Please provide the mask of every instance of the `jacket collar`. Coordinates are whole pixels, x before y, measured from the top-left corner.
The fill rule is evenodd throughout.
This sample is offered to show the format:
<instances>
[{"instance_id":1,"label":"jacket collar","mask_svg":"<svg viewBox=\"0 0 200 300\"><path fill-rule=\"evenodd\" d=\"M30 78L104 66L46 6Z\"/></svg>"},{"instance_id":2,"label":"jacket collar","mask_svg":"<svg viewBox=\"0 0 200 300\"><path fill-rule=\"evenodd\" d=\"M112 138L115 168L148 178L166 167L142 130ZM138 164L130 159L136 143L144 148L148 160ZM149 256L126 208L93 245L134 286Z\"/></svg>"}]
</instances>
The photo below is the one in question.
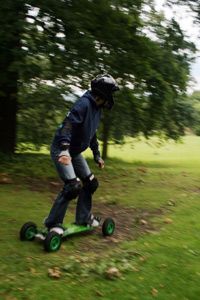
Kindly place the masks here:
<instances>
[{"instance_id":1,"label":"jacket collar","mask_svg":"<svg viewBox=\"0 0 200 300\"><path fill-rule=\"evenodd\" d=\"M95 99L92 94L90 90L89 90L85 92L84 97L85 95L88 99L89 97L90 102L94 105L95 105L96 108L99 108L96 103Z\"/></svg>"}]
</instances>

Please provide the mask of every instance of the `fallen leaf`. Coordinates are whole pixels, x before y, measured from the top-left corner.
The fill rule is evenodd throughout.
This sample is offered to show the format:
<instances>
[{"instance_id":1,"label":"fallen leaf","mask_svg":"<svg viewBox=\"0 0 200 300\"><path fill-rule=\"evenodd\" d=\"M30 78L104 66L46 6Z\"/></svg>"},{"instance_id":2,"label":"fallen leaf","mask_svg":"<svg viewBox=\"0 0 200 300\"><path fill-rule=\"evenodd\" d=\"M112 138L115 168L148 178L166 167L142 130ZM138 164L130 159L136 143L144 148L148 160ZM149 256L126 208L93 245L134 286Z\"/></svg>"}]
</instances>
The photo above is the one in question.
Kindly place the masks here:
<instances>
[{"instance_id":1,"label":"fallen leaf","mask_svg":"<svg viewBox=\"0 0 200 300\"><path fill-rule=\"evenodd\" d=\"M36 274L37 273L35 268L32 268L32 266L29 270L31 274Z\"/></svg>"},{"instance_id":2,"label":"fallen leaf","mask_svg":"<svg viewBox=\"0 0 200 300\"><path fill-rule=\"evenodd\" d=\"M140 221L141 226L142 225L147 225L148 223L146 220L142 219Z\"/></svg>"},{"instance_id":3,"label":"fallen leaf","mask_svg":"<svg viewBox=\"0 0 200 300\"><path fill-rule=\"evenodd\" d=\"M0 184L9 184L13 183L12 179L10 178L9 178L8 174L4 173L1 173L0 176Z\"/></svg>"},{"instance_id":4,"label":"fallen leaf","mask_svg":"<svg viewBox=\"0 0 200 300\"><path fill-rule=\"evenodd\" d=\"M158 290L154 288L152 288L151 293L155 298L158 294Z\"/></svg>"},{"instance_id":5,"label":"fallen leaf","mask_svg":"<svg viewBox=\"0 0 200 300\"><path fill-rule=\"evenodd\" d=\"M141 276L140 275L139 280L143 281L144 279L145 278Z\"/></svg>"},{"instance_id":6,"label":"fallen leaf","mask_svg":"<svg viewBox=\"0 0 200 300\"><path fill-rule=\"evenodd\" d=\"M173 220L169 218L166 218L164 221L164 223L169 224L173 223Z\"/></svg>"},{"instance_id":7,"label":"fallen leaf","mask_svg":"<svg viewBox=\"0 0 200 300\"><path fill-rule=\"evenodd\" d=\"M33 260L33 257L26 257L27 261L30 262Z\"/></svg>"},{"instance_id":8,"label":"fallen leaf","mask_svg":"<svg viewBox=\"0 0 200 300\"><path fill-rule=\"evenodd\" d=\"M169 266L166 264L162 264L158 267L163 268L167 268Z\"/></svg>"},{"instance_id":9,"label":"fallen leaf","mask_svg":"<svg viewBox=\"0 0 200 300\"><path fill-rule=\"evenodd\" d=\"M51 185L54 187L60 187L61 184L58 182L50 182L50 186Z\"/></svg>"},{"instance_id":10,"label":"fallen leaf","mask_svg":"<svg viewBox=\"0 0 200 300\"><path fill-rule=\"evenodd\" d=\"M59 279L61 276L61 272L59 268L57 267L52 267L54 268L49 268L48 271L48 276L55 279Z\"/></svg>"},{"instance_id":11,"label":"fallen leaf","mask_svg":"<svg viewBox=\"0 0 200 300\"><path fill-rule=\"evenodd\" d=\"M139 269L133 266L132 269L133 272L139 272Z\"/></svg>"},{"instance_id":12,"label":"fallen leaf","mask_svg":"<svg viewBox=\"0 0 200 300\"><path fill-rule=\"evenodd\" d=\"M145 183L145 181L141 178L137 180L137 183Z\"/></svg>"},{"instance_id":13,"label":"fallen leaf","mask_svg":"<svg viewBox=\"0 0 200 300\"><path fill-rule=\"evenodd\" d=\"M95 292L97 296L101 297L105 296L104 295L101 291L97 290Z\"/></svg>"},{"instance_id":14,"label":"fallen leaf","mask_svg":"<svg viewBox=\"0 0 200 300\"><path fill-rule=\"evenodd\" d=\"M169 200L167 204L170 206L175 206L176 204L174 200Z\"/></svg>"},{"instance_id":15,"label":"fallen leaf","mask_svg":"<svg viewBox=\"0 0 200 300\"><path fill-rule=\"evenodd\" d=\"M112 237L108 239L114 243L119 243L119 240L113 237Z\"/></svg>"},{"instance_id":16,"label":"fallen leaf","mask_svg":"<svg viewBox=\"0 0 200 300\"><path fill-rule=\"evenodd\" d=\"M119 268L118 270L116 267L112 267L108 269L105 274L107 275L105 276L109 279L113 279L122 277L121 276L121 272L120 274Z\"/></svg>"},{"instance_id":17,"label":"fallen leaf","mask_svg":"<svg viewBox=\"0 0 200 300\"><path fill-rule=\"evenodd\" d=\"M190 175L188 173L183 171L181 174L183 175L181 176L187 177Z\"/></svg>"},{"instance_id":18,"label":"fallen leaf","mask_svg":"<svg viewBox=\"0 0 200 300\"><path fill-rule=\"evenodd\" d=\"M141 167L137 168L137 171L143 173L147 173L148 171L148 169L144 167Z\"/></svg>"},{"instance_id":19,"label":"fallen leaf","mask_svg":"<svg viewBox=\"0 0 200 300\"><path fill-rule=\"evenodd\" d=\"M148 259L146 257L142 257L142 256L138 259L142 262L144 262Z\"/></svg>"}]
</instances>

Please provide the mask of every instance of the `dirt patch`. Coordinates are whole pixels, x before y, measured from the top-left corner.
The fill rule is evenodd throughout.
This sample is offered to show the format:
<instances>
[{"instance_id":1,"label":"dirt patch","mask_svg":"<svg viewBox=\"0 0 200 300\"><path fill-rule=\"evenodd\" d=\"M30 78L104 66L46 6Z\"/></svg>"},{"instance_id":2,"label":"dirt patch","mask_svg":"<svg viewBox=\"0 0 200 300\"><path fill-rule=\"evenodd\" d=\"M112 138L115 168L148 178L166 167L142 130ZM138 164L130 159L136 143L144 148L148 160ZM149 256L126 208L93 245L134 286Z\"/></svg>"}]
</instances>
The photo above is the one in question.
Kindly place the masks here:
<instances>
[{"instance_id":1,"label":"dirt patch","mask_svg":"<svg viewBox=\"0 0 200 300\"><path fill-rule=\"evenodd\" d=\"M155 209L151 210L120 206L116 204L97 203L95 200L94 205L93 213L103 219L110 217L114 219L116 226L115 232L112 237L102 238L101 228L98 227L96 237L101 237L101 243L97 242L97 238L90 238L93 233L89 234L80 234L84 236L83 238L76 236L70 238L71 242L74 243L76 250L80 251L91 251L95 249L95 251L101 250L107 245L111 247L120 243L124 241L129 241L137 239L141 235L149 233L156 233L159 229L153 220L153 218L157 216L164 215L166 209L162 208ZM60 181L48 180L39 180L31 178L26 178L26 182L30 190L35 191L43 192L50 191L52 194L52 203L55 198L55 195L60 191L64 184ZM69 207L69 210L74 213L76 204L74 200Z\"/></svg>"},{"instance_id":2,"label":"dirt patch","mask_svg":"<svg viewBox=\"0 0 200 300\"><path fill-rule=\"evenodd\" d=\"M93 252L97 253L103 251L107 248L113 247L117 247L121 242L126 241L130 241L138 239L141 235L146 234L155 233L159 231L159 227L155 223L153 220L154 217L164 214L165 209L159 209L149 210L133 208L124 207L116 205L107 205L103 203L95 204L93 210L94 214L100 216L103 220L108 217L110 217L114 219L116 226L113 236L109 237L102 237L101 227L96 230L96 234L92 233L81 234L82 237L78 236L75 236L69 239L74 245L74 246L77 251L88 252Z\"/></svg>"},{"instance_id":3,"label":"dirt patch","mask_svg":"<svg viewBox=\"0 0 200 300\"><path fill-rule=\"evenodd\" d=\"M116 205L108 205L100 203L94 207L94 213L95 213L104 219L104 218L108 217L112 217L115 221L116 225L116 229L114 237L117 241L130 240L137 238L138 234L140 234L155 231L157 230L151 219L156 216L163 214L163 210L159 209L149 210L133 208L128 207L124 207Z\"/></svg>"},{"instance_id":4,"label":"dirt patch","mask_svg":"<svg viewBox=\"0 0 200 300\"><path fill-rule=\"evenodd\" d=\"M63 187L63 183L60 181L48 179L40 179L29 177L27 177L23 179L23 183L24 181L25 183L31 191L42 192L46 192L48 191L54 193L58 193L59 190Z\"/></svg>"},{"instance_id":5,"label":"dirt patch","mask_svg":"<svg viewBox=\"0 0 200 300\"><path fill-rule=\"evenodd\" d=\"M113 236L109 237L103 237L101 227L90 233L85 233L71 237L69 240L73 243L75 250L83 252L93 252L98 253L110 248L116 247L124 241L132 241L137 239L145 234L156 234L160 229L161 225L155 222L154 217L165 215L167 208L160 208L151 210L135 208L125 207L117 205L108 205L104 203L94 203L93 207L93 211L94 215L101 217L103 222L105 218L110 218L114 219L116 228ZM75 211L76 204L74 201L69 207L69 212L74 213Z\"/></svg>"}]
</instances>

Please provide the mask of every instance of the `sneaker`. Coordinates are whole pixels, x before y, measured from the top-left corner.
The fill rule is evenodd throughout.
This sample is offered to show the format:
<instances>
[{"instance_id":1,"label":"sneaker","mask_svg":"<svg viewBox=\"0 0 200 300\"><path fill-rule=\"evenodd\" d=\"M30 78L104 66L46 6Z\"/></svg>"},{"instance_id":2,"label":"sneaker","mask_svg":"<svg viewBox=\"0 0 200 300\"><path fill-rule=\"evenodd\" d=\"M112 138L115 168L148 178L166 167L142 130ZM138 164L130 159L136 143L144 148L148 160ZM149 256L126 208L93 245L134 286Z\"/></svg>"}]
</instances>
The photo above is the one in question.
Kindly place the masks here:
<instances>
[{"instance_id":1,"label":"sneaker","mask_svg":"<svg viewBox=\"0 0 200 300\"><path fill-rule=\"evenodd\" d=\"M63 227L58 225L58 226L51 227L49 231L52 232L52 231L55 232L60 235L63 235L64 231L64 228Z\"/></svg>"},{"instance_id":2,"label":"sneaker","mask_svg":"<svg viewBox=\"0 0 200 300\"><path fill-rule=\"evenodd\" d=\"M87 225L93 227L98 227L100 224L101 218L100 217L96 217L93 215L91 215L90 220L89 220Z\"/></svg>"}]
</instances>

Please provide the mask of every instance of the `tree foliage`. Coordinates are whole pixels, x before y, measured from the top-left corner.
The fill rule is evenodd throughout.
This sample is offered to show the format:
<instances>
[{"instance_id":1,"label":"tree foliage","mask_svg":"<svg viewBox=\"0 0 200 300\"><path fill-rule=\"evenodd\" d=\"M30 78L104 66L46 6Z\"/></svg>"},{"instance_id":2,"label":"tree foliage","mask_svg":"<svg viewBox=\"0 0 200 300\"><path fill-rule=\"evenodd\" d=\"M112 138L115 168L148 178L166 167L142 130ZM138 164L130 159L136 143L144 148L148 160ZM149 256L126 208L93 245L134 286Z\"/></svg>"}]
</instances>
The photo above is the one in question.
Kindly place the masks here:
<instances>
[{"instance_id":1,"label":"tree foliage","mask_svg":"<svg viewBox=\"0 0 200 300\"><path fill-rule=\"evenodd\" d=\"M188 97L188 101L190 105L193 109L192 116L192 123L190 127L191 127L196 135L200 136L200 91L195 91Z\"/></svg>"},{"instance_id":2,"label":"tree foliage","mask_svg":"<svg viewBox=\"0 0 200 300\"><path fill-rule=\"evenodd\" d=\"M18 142L32 142L38 146L44 143L50 143L55 128L64 116L71 103L69 99L69 94L74 92L74 88L86 89L92 77L99 73L107 72L112 74L119 82L121 91L117 97L115 108L112 112L112 118L108 118L105 112L101 134L104 144L104 153L106 157L108 139L112 138L116 141L122 140L124 135L136 135L143 132L147 137L161 131L168 137L177 138L183 131L189 110L184 101L185 93L189 76L189 67L195 48L193 44L186 41L178 23L174 20L168 21L154 11L153 1L149 0L130 1L126 0L73 0L39 0L15 1L7 0L3 5L0 15L1 24L0 31L5 33L4 38L0 37L1 51L0 56L5 67L1 70L0 83L1 108L0 119L0 138L6 141L4 146L0 150L13 151L15 147L16 125L16 113L18 117ZM14 108L12 121L7 122L9 113ZM9 88L14 85L14 92ZM10 130L8 124L12 125Z\"/></svg>"},{"instance_id":3,"label":"tree foliage","mask_svg":"<svg viewBox=\"0 0 200 300\"><path fill-rule=\"evenodd\" d=\"M166 3L170 5L175 5L173 4L180 5L187 7L193 12L195 13L195 17L198 22L200 21L200 0L167 0Z\"/></svg>"}]
</instances>

